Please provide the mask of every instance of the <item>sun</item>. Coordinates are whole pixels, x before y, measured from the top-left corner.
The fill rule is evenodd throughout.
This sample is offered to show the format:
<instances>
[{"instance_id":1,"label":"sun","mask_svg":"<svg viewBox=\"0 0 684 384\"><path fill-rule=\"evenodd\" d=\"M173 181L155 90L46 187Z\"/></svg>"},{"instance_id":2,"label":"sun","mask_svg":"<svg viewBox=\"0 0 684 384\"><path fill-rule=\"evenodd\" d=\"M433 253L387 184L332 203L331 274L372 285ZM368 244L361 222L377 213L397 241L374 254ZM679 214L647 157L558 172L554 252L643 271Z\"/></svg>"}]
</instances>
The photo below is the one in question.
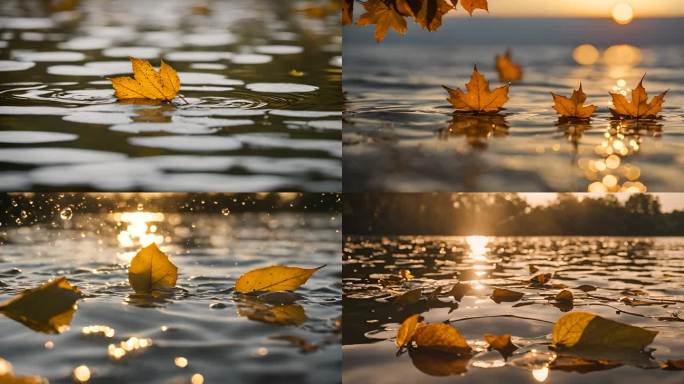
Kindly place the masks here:
<instances>
[{"instance_id":1,"label":"sun","mask_svg":"<svg viewBox=\"0 0 684 384\"><path fill-rule=\"evenodd\" d=\"M629 24L633 20L634 16L634 12L632 6L626 3L618 3L613 7L612 14L613 18L616 23L624 25Z\"/></svg>"}]
</instances>

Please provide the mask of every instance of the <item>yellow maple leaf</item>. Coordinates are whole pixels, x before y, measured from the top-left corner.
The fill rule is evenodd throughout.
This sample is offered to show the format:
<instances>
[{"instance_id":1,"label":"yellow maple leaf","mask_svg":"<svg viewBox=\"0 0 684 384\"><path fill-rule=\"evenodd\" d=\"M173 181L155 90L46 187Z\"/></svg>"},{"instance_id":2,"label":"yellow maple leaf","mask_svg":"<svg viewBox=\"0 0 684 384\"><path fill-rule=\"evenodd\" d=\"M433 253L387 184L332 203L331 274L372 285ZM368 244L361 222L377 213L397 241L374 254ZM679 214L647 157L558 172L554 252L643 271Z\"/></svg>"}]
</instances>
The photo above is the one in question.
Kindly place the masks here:
<instances>
[{"instance_id":1,"label":"yellow maple leaf","mask_svg":"<svg viewBox=\"0 0 684 384\"><path fill-rule=\"evenodd\" d=\"M446 86L443 86L449 94L448 100L455 109L479 112L494 112L499 110L508 100L508 85L496 88L492 93L489 89L489 84L485 77L479 72L475 66L470 80L466 85L467 92L463 92L460 88L452 89Z\"/></svg>"},{"instance_id":2,"label":"yellow maple leaf","mask_svg":"<svg viewBox=\"0 0 684 384\"><path fill-rule=\"evenodd\" d=\"M43 284L39 287L27 290L0 305L0 313L22 323L36 331L46 333L61 333L67 329L76 310L75 304L82 296L81 291L69 283L65 277L60 277Z\"/></svg>"},{"instance_id":3,"label":"yellow maple leaf","mask_svg":"<svg viewBox=\"0 0 684 384\"><path fill-rule=\"evenodd\" d=\"M498 71L500 80L505 82L521 80L523 72L522 67L518 64L513 62L511 56L511 51L507 50L504 55L497 55L495 59L497 71Z\"/></svg>"},{"instance_id":4,"label":"yellow maple leaf","mask_svg":"<svg viewBox=\"0 0 684 384\"><path fill-rule=\"evenodd\" d=\"M235 291L239 293L246 293L262 291L293 291L303 284L317 271L326 265L320 267L308 269L304 268L284 266L273 266L252 270L242 275L236 282L235 287Z\"/></svg>"},{"instance_id":5,"label":"yellow maple leaf","mask_svg":"<svg viewBox=\"0 0 684 384\"><path fill-rule=\"evenodd\" d=\"M603 349L641 350L653 341L658 332L649 330L607 319L588 312L571 312L557 320L552 331L552 340L555 345L567 348L586 348L596 351Z\"/></svg>"},{"instance_id":6,"label":"yellow maple leaf","mask_svg":"<svg viewBox=\"0 0 684 384\"><path fill-rule=\"evenodd\" d=\"M115 91L115 96L119 99L149 99L170 101L176 96L180 89L180 80L176 71L162 60L160 70L156 71L148 61L130 57L133 71L134 77L118 77L110 79Z\"/></svg>"},{"instance_id":7,"label":"yellow maple leaf","mask_svg":"<svg viewBox=\"0 0 684 384\"><path fill-rule=\"evenodd\" d=\"M666 91L655 97L649 103L647 93L643 85L644 75L636 88L632 92L632 100L630 103L625 96L619 93L610 93L614 107L610 109L611 113L616 117L639 118L655 118L662 109L662 105L667 91Z\"/></svg>"},{"instance_id":8,"label":"yellow maple leaf","mask_svg":"<svg viewBox=\"0 0 684 384\"><path fill-rule=\"evenodd\" d=\"M390 27L402 35L407 32L407 26L405 18L398 10L393 2L386 2L382 0L369 0L362 4L366 10L366 13L362 14L357 23L359 26L372 25L376 25L374 37L378 43L383 40Z\"/></svg>"},{"instance_id":9,"label":"yellow maple leaf","mask_svg":"<svg viewBox=\"0 0 684 384\"><path fill-rule=\"evenodd\" d=\"M460 0L460 3L463 8L472 16L473 12L477 9L482 9L488 12L488 0Z\"/></svg>"},{"instance_id":10,"label":"yellow maple leaf","mask_svg":"<svg viewBox=\"0 0 684 384\"><path fill-rule=\"evenodd\" d=\"M154 242L148 246L140 250L132 260L129 269L129 282L133 288L137 293L150 293L152 290L174 288L177 280L177 268L159 248Z\"/></svg>"},{"instance_id":11,"label":"yellow maple leaf","mask_svg":"<svg viewBox=\"0 0 684 384\"><path fill-rule=\"evenodd\" d=\"M570 98L564 97L566 96L557 95L551 92L554 102L554 108L561 116L565 117L585 119L589 119L595 111L597 107L593 105L584 106L587 96L582 89L582 85L581 82L578 90L574 90Z\"/></svg>"}]
</instances>

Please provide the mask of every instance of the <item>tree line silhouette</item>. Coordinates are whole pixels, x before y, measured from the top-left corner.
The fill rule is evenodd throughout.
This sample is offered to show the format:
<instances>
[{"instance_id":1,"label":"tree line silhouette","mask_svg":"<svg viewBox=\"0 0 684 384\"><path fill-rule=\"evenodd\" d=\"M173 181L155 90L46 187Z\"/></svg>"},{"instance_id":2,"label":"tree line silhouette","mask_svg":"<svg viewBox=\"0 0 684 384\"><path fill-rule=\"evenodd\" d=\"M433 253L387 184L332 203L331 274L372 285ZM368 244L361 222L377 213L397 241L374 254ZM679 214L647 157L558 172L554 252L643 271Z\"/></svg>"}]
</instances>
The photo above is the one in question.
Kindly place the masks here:
<instances>
[{"instance_id":1,"label":"tree line silhouette","mask_svg":"<svg viewBox=\"0 0 684 384\"><path fill-rule=\"evenodd\" d=\"M345 234L420 235L490 235L513 236L539 235L624 236L669 236L684 235L684 211L663 212L658 197L650 194L633 194L623 203L615 196L610 194L600 197L586 196L582 198L570 193L558 194L556 200L546 206L533 206L516 193L424 193L410 194L374 193L369 194L345 194L343 201L343 229Z\"/></svg>"}]
</instances>

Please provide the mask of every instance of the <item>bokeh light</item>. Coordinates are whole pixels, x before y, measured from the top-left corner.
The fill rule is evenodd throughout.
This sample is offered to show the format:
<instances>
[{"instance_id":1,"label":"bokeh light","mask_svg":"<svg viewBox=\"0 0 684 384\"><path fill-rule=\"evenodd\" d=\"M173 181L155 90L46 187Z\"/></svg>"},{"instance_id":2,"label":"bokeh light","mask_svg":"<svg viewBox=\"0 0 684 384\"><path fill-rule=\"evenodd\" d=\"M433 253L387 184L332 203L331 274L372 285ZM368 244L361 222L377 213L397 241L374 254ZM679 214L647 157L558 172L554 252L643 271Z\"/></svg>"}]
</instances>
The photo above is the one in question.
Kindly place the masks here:
<instances>
[{"instance_id":1,"label":"bokeh light","mask_svg":"<svg viewBox=\"0 0 684 384\"><path fill-rule=\"evenodd\" d=\"M612 12L612 16L615 22L619 24L624 25L629 24L633 20L634 16L634 11L631 5L624 3L617 3L613 8Z\"/></svg>"},{"instance_id":2,"label":"bokeh light","mask_svg":"<svg viewBox=\"0 0 684 384\"><path fill-rule=\"evenodd\" d=\"M594 46L590 44L583 44L578 46L574 49L572 54L573 58L578 64L583 65L591 65L597 62L600 57L600 53L598 49Z\"/></svg>"}]
</instances>

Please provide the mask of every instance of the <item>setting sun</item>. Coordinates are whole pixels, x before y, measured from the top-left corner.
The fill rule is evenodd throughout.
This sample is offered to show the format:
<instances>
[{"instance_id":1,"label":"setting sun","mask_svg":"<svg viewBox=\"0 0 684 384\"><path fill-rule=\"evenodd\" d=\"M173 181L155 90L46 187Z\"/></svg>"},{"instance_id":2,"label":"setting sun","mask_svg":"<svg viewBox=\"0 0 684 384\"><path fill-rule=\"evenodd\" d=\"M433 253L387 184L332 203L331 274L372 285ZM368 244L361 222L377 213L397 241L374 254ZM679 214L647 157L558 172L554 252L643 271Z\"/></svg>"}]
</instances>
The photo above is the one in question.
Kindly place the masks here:
<instances>
[{"instance_id":1,"label":"setting sun","mask_svg":"<svg viewBox=\"0 0 684 384\"><path fill-rule=\"evenodd\" d=\"M619 3L613 7L612 16L615 22L623 25L628 24L632 21L634 16L634 12L632 6L626 3Z\"/></svg>"}]
</instances>

